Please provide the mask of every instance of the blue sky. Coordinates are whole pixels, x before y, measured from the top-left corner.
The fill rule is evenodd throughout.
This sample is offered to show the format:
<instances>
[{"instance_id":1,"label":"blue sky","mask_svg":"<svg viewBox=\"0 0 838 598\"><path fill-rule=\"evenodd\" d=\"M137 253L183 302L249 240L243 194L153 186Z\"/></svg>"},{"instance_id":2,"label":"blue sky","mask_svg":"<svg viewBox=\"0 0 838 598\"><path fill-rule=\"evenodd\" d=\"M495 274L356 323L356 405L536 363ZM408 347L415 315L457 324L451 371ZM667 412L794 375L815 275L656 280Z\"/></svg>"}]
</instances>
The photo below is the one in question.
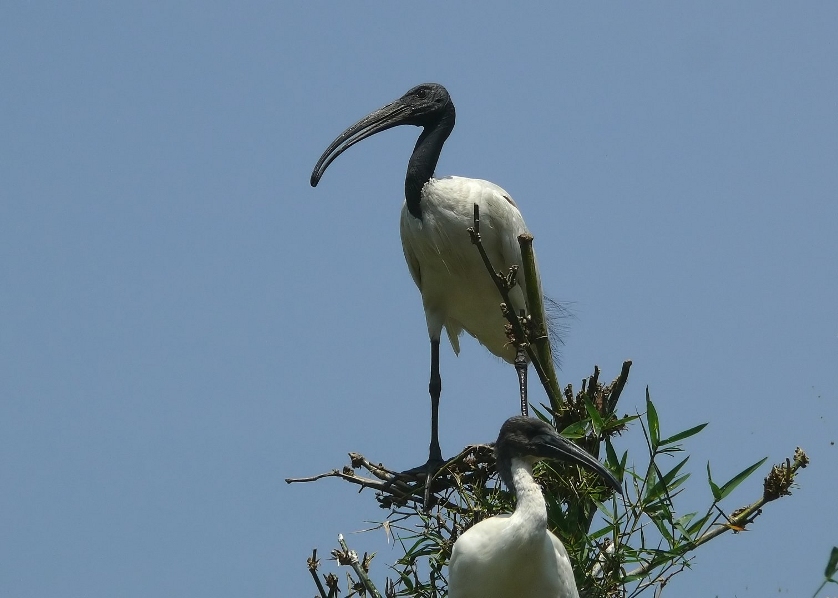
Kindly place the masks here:
<instances>
[{"instance_id":1,"label":"blue sky","mask_svg":"<svg viewBox=\"0 0 838 598\"><path fill-rule=\"evenodd\" d=\"M602 4L278 3L42 4L6 4L0 20L0 194L0 590L6 596L307 596L316 593L304 565L313 546L327 553L342 532L357 549L377 551L378 571L398 556L380 533L352 534L384 516L371 498L333 480L288 487L282 479L341 467L352 450L401 469L425 460L428 439L427 336L419 297L404 264L397 230L405 165L418 131L405 126L371 138L339 157L315 191L307 184L312 167L330 141L354 121L424 80L444 83L457 106L457 123L436 172L490 179L513 194L536 238L544 289L572 308L560 378L575 385L598 364L610 380L626 358L635 361L622 410L641 409L648 384L666 433L709 421L709 427L688 445L696 478L682 498L687 511L709 502L703 471L708 459L721 480L763 457L779 462L801 445L813 459L792 497L771 505L748 533L723 537L697 554L693 569L673 579L664 596L808 596L817 588L830 547L838 543L838 238L838 7L829 3ZM442 452L451 456L467 443L490 441L517 405L514 371L465 338L459 359L443 347ZM731 510L761 494L761 471L726 506Z\"/></svg>"}]
</instances>

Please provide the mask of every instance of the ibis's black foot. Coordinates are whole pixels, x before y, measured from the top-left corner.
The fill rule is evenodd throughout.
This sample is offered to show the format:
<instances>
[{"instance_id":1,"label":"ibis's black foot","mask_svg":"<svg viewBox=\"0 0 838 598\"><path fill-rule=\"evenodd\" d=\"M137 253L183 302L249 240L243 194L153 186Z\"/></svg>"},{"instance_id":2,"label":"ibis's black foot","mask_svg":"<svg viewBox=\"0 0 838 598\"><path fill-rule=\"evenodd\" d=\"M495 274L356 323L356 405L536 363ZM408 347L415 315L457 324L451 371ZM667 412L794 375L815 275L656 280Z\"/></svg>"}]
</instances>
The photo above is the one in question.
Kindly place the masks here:
<instances>
[{"instance_id":1,"label":"ibis's black foot","mask_svg":"<svg viewBox=\"0 0 838 598\"><path fill-rule=\"evenodd\" d=\"M428 474L434 474L441 469L441 467L447 462L441 458L436 458L430 459L424 464L404 471L399 475L412 476L418 478L424 477Z\"/></svg>"},{"instance_id":2,"label":"ibis's black foot","mask_svg":"<svg viewBox=\"0 0 838 598\"><path fill-rule=\"evenodd\" d=\"M423 505L426 512L430 511L430 499L431 493L430 491L433 478L436 474L447 462L440 457L438 458L432 457L424 464L404 471L399 475L415 477L418 480L424 481Z\"/></svg>"}]
</instances>

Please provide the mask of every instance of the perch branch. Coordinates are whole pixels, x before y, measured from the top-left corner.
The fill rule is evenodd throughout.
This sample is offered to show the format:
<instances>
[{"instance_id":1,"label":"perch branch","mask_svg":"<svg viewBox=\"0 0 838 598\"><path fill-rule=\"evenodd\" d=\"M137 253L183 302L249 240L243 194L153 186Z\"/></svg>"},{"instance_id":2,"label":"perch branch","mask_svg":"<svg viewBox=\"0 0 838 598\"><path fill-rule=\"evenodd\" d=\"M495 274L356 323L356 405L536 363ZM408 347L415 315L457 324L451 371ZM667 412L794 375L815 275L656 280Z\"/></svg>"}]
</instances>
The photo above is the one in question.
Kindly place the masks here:
<instances>
[{"instance_id":1,"label":"perch branch","mask_svg":"<svg viewBox=\"0 0 838 598\"><path fill-rule=\"evenodd\" d=\"M761 514L763 505L791 493L789 489L794 482L795 475L798 470L807 466L810 458L799 448L795 450L793 463L787 459L785 464L773 466L771 471L764 481L764 492L762 497L752 504L734 512L727 522L707 531L694 541L689 543L682 556L695 550L700 546L721 535L732 530L736 532L744 530L748 524ZM654 559L629 573L625 577L645 576L660 564Z\"/></svg>"},{"instance_id":2,"label":"perch branch","mask_svg":"<svg viewBox=\"0 0 838 598\"><path fill-rule=\"evenodd\" d=\"M479 229L479 206L474 203L474 226L467 229L472 241L476 246L485 265L501 296L505 306L502 310L504 316L510 324L517 343L524 348L530 361L533 365L552 405L562 405L561 394L555 395L553 389L554 383L551 383L538 355L527 340L527 335L512 303L508 292L514 282L517 266L512 267L508 279L495 270L482 244Z\"/></svg>"},{"instance_id":3,"label":"perch branch","mask_svg":"<svg viewBox=\"0 0 838 598\"><path fill-rule=\"evenodd\" d=\"M349 453L351 465L340 470L336 469L318 475L296 478L285 478L287 484L313 482L324 478L335 477L360 486L361 490L370 488L380 493L378 500L382 507L388 508L395 504L405 504L409 501L415 504L422 504L424 500L424 477L413 474L399 473L388 469L380 464L374 464L361 454ZM433 479L434 486L438 491L445 490L458 486L460 476L473 476L479 473L482 467L486 478L494 471L493 445L479 444L466 446L459 454L447 461L439 470ZM438 505L449 510L460 511L460 507L446 500L437 499ZM356 474L354 469L363 469L375 477L367 477Z\"/></svg>"},{"instance_id":4,"label":"perch branch","mask_svg":"<svg viewBox=\"0 0 838 598\"><path fill-rule=\"evenodd\" d=\"M562 407L561 399L561 392L554 366L554 360L546 323L543 296L533 250L533 236L527 232L517 237L521 251L524 279L524 290L531 319L531 327L532 343L535 352L539 357L539 361L545 372L546 384L544 378L541 382L550 388L547 392L550 401L552 410L557 413Z\"/></svg>"},{"instance_id":5,"label":"perch branch","mask_svg":"<svg viewBox=\"0 0 838 598\"><path fill-rule=\"evenodd\" d=\"M329 598L318 576L317 571L320 562L317 558L317 551L316 547L313 551L312 556L307 560L308 568L312 576L320 594L321 598Z\"/></svg>"}]
</instances>

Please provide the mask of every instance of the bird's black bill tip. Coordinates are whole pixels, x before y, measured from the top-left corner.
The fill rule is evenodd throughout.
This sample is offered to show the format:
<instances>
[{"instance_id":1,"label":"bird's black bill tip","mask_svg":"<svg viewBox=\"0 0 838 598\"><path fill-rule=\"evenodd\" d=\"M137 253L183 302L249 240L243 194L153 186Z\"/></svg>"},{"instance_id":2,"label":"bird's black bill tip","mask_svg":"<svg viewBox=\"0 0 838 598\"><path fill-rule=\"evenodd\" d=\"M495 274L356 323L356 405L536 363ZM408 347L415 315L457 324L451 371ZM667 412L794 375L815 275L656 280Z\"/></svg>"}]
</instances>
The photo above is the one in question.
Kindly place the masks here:
<instances>
[{"instance_id":1,"label":"bird's black bill tip","mask_svg":"<svg viewBox=\"0 0 838 598\"><path fill-rule=\"evenodd\" d=\"M592 462L580 462L580 464L585 465L592 471L597 474L605 483L609 487L617 493L623 496L623 489L620 482L613 473L597 460L592 457Z\"/></svg>"},{"instance_id":2,"label":"bird's black bill tip","mask_svg":"<svg viewBox=\"0 0 838 598\"><path fill-rule=\"evenodd\" d=\"M550 457L575 463L585 467L597 474L605 483L609 487L622 496L623 492L621 483L608 468L592 455L569 440L560 435L551 428L548 434L541 437L546 449L542 456Z\"/></svg>"},{"instance_id":3,"label":"bird's black bill tip","mask_svg":"<svg viewBox=\"0 0 838 598\"><path fill-rule=\"evenodd\" d=\"M610 487L617 493L621 496L625 495L624 494L622 486L619 480L609 472L607 476L603 476L609 487Z\"/></svg>"}]
</instances>

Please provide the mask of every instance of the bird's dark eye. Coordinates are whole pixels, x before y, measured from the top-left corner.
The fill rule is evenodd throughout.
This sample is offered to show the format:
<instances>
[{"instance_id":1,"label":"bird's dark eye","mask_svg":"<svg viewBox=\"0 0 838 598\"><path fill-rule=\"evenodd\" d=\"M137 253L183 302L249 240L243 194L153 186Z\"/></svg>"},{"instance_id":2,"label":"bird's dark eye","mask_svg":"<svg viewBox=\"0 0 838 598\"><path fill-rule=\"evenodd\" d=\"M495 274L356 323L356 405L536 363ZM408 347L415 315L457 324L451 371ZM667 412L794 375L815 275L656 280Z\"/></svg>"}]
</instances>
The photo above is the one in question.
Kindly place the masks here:
<instances>
[{"instance_id":1,"label":"bird's dark eye","mask_svg":"<svg viewBox=\"0 0 838 598\"><path fill-rule=\"evenodd\" d=\"M421 89L417 91L417 97L421 99L423 99L426 97L427 93L428 92L424 89Z\"/></svg>"}]
</instances>

